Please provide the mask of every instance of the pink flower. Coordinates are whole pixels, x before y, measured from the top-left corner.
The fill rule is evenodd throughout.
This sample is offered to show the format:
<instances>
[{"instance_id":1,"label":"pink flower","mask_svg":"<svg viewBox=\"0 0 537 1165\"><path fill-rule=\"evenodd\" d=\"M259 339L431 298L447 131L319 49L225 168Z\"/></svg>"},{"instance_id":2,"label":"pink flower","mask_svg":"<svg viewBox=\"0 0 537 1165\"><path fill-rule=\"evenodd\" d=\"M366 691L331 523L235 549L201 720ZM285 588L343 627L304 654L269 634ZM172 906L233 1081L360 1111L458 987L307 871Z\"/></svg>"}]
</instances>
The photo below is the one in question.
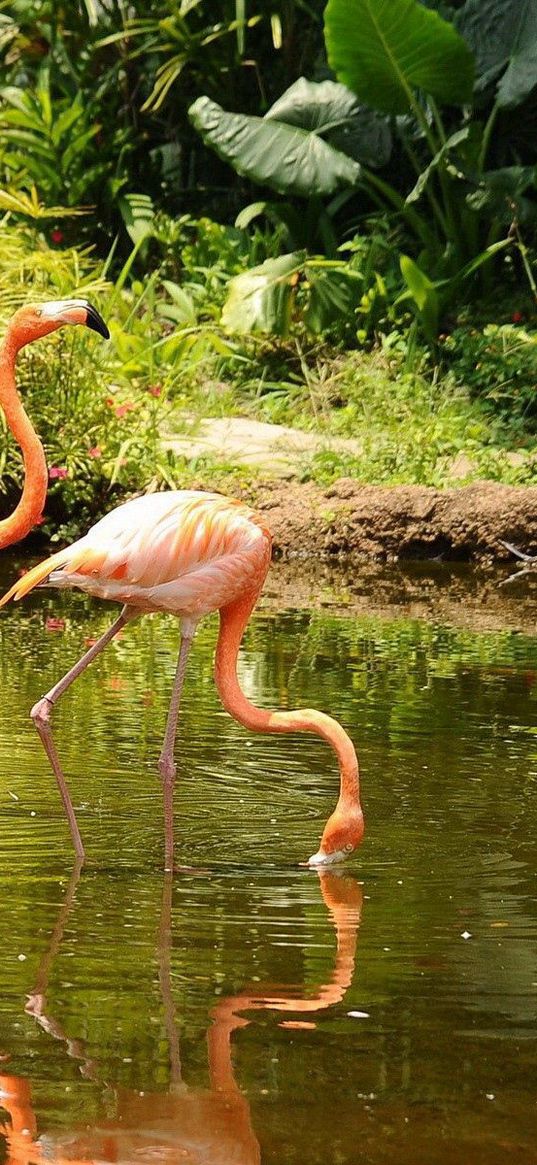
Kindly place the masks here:
<instances>
[{"instance_id":1,"label":"pink flower","mask_svg":"<svg viewBox=\"0 0 537 1165\"><path fill-rule=\"evenodd\" d=\"M58 228L56 228L51 231L50 238L52 242L56 245L60 245L64 240L64 233Z\"/></svg>"},{"instance_id":2,"label":"pink flower","mask_svg":"<svg viewBox=\"0 0 537 1165\"><path fill-rule=\"evenodd\" d=\"M47 617L45 623L45 627L47 631L63 631L65 628L65 620L61 618L53 617Z\"/></svg>"},{"instance_id":3,"label":"pink flower","mask_svg":"<svg viewBox=\"0 0 537 1165\"><path fill-rule=\"evenodd\" d=\"M160 396L162 392L162 384L155 384L150 386L149 386L148 390L149 394L156 398Z\"/></svg>"},{"instance_id":4,"label":"pink flower","mask_svg":"<svg viewBox=\"0 0 537 1165\"><path fill-rule=\"evenodd\" d=\"M69 472L67 467L53 466L49 469L49 480L58 479L62 479L67 477Z\"/></svg>"},{"instance_id":5,"label":"pink flower","mask_svg":"<svg viewBox=\"0 0 537 1165\"><path fill-rule=\"evenodd\" d=\"M98 445L89 449L88 452L90 458L97 459L102 456L102 450Z\"/></svg>"},{"instance_id":6,"label":"pink flower","mask_svg":"<svg viewBox=\"0 0 537 1165\"><path fill-rule=\"evenodd\" d=\"M137 407L133 402L128 401L120 405L116 406L114 409L115 414L118 419L122 418L129 412L133 410Z\"/></svg>"}]
</instances>

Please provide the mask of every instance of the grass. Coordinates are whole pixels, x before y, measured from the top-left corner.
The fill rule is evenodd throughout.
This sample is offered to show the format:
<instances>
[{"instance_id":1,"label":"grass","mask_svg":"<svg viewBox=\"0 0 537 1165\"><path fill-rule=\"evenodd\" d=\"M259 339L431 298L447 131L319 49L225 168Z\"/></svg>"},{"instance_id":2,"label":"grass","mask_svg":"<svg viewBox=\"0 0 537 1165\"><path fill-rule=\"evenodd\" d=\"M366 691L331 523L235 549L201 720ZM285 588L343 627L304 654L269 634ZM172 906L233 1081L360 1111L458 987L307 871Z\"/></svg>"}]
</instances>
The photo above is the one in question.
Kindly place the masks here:
<instances>
[{"instance_id":1,"label":"grass","mask_svg":"<svg viewBox=\"0 0 537 1165\"><path fill-rule=\"evenodd\" d=\"M526 485L537 484L537 440L521 426L520 417L495 414L486 399L473 397L469 390L456 381L456 376L429 365L422 353L414 362L420 366L408 370L406 349L398 337L392 336L371 350L341 354L290 347L283 362L281 349L252 352L233 368L221 361L206 378L198 372L196 383L178 387L177 412L171 415L217 416L238 414L269 422L309 429L328 442L337 437L355 438L360 447L359 457L327 450L313 455L306 467L301 460L301 475L324 485L341 476L351 476L362 482L390 485L412 483L439 487L483 479Z\"/></svg>"},{"instance_id":2,"label":"grass","mask_svg":"<svg viewBox=\"0 0 537 1165\"><path fill-rule=\"evenodd\" d=\"M5 321L16 307L27 301L83 295L94 300L111 326L112 342L105 345L85 329L66 329L21 353L17 378L28 412L43 440L52 474L43 534L55 540L72 538L122 497L137 492L190 485L239 490L258 480L258 473L206 456L192 460L165 450L162 437L165 430L191 428L192 419L218 415L238 415L314 430L329 446L335 437L352 437L359 443L359 457L327 449L299 462L297 473L324 486L342 475L373 484L413 483L440 486L487 478L512 484L537 483L537 444L532 434L537 350L533 332L502 326L501 333L458 328L445 346L452 370L441 370L403 334L395 332L380 338L371 350L340 351L304 338L275 343L264 339L226 337L220 329L216 311L210 319L202 312L186 324L177 318L184 306L178 297L173 303L156 270L145 279L128 283L124 272L114 285L107 280L105 265L95 262L87 250L53 248L36 228L18 228L0 223L0 321ZM20 455L0 417L0 507L7 513L19 493L21 474Z\"/></svg>"}]
</instances>

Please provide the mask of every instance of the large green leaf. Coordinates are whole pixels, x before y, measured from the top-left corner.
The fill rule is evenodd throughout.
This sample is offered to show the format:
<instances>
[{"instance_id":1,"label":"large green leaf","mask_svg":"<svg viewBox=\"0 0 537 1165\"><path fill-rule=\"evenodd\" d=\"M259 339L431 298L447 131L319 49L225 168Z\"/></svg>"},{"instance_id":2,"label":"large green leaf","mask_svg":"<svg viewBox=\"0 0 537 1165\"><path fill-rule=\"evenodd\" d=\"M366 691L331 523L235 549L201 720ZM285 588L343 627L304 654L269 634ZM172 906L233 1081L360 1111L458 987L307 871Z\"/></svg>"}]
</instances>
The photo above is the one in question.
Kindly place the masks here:
<instances>
[{"instance_id":1,"label":"large green leaf","mask_svg":"<svg viewBox=\"0 0 537 1165\"><path fill-rule=\"evenodd\" d=\"M470 99L473 85L473 58L468 46L452 25L414 0L329 0L325 14L325 33L329 62L338 77L368 105L391 114L405 114L412 108L414 90L419 88L443 103L460 104Z\"/></svg>"},{"instance_id":2,"label":"large green leaf","mask_svg":"<svg viewBox=\"0 0 537 1165\"><path fill-rule=\"evenodd\" d=\"M534 0L468 0L458 17L457 26L474 52L476 63L477 89L485 89L500 76L496 98L500 107L514 107L522 103L537 84L537 5Z\"/></svg>"},{"instance_id":3,"label":"large green leaf","mask_svg":"<svg viewBox=\"0 0 537 1165\"><path fill-rule=\"evenodd\" d=\"M189 109L189 118L206 143L239 173L262 185L266 185L281 193L293 193L304 197L329 195L339 188L356 184L360 175L358 163L323 140L318 133L287 124L272 117L261 118L239 114L228 113L207 97L200 97Z\"/></svg>"},{"instance_id":4,"label":"large green leaf","mask_svg":"<svg viewBox=\"0 0 537 1165\"><path fill-rule=\"evenodd\" d=\"M312 82L300 77L275 103L265 116L265 120L274 119L317 133L338 150L369 167L383 167L388 161L391 153L392 137L388 119L375 111L361 105L356 96L346 86L334 81Z\"/></svg>"},{"instance_id":5,"label":"large green leaf","mask_svg":"<svg viewBox=\"0 0 537 1165\"><path fill-rule=\"evenodd\" d=\"M304 260L303 252L294 252L275 259L271 259L230 280L228 297L222 311L222 324L227 331L238 333L260 332L286 336L290 327L293 294Z\"/></svg>"}]
</instances>

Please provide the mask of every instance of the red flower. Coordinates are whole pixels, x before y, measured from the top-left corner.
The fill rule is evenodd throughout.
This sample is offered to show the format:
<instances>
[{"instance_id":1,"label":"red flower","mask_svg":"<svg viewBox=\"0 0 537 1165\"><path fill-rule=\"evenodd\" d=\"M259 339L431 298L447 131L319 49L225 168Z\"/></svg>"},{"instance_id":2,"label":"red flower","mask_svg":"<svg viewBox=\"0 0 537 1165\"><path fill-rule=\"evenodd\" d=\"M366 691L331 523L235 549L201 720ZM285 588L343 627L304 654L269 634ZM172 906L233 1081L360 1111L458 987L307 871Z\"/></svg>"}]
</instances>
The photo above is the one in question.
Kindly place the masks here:
<instances>
[{"instance_id":1,"label":"red flower","mask_svg":"<svg viewBox=\"0 0 537 1165\"><path fill-rule=\"evenodd\" d=\"M518 323L522 322L523 318L523 313L519 311L515 311L514 313L513 311L511 318L513 323L517 324Z\"/></svg>"},{"instance_id":2,"label":"red flower","mask_svg":"<svg viewBox=\"0 0 537 1165\"><path fill-rule=\"evenodd\" d=\"M162 392L162 384L155 384L150 386L149 386L148 390L149 394L156 398L160 396Z\"/></svg>"},{"instance_id":3,"label":"red flower","mask_svg":"<svg viewBox=\"0 0 537 1165\"><path fill-rule=\"evenodd\" d=\"M58 228L56 228L51 231L50 240L56 245L60 245L64 240L64 233Z\"/></svg>"},{"instance_id":4,"label":"red flower","mask_svg":"<svg viewBox=\"0 0 537 1165\"><path fill-rule=\"evenodd\" d=\"M88 452L90 458L97 459L102 456L102 450L98 445L89 449Z\"/></svg>"},{"instance_id":5,"label":"red flower","mask_svg":"<svg viewBox=\"0 0 537 1165\"><path fill-rule=\"evenodd\" d=\"M53 617L47 617L45 623L45 627L47 631L63 631L65 628L65 620L61 618Z\"/></svg>"},{"instance_id":6,"label":"red flower","mask_svg":"<svg viewBox=\"0 0 537 1165\"><path fill-rule=\"evenodd\" d=\"M49 477L51 480L56 479L62 479L67 477L69 472L67 467L53 466L49 468Z\"/></svg>"},{"instance_id":7,"label":"red flower","mask_svg":"<svg viewBox=\"0 0 537 1165\"><path fill-rule=\"evenodd\" d=\"M133 410L138 406L132 402L128 401L120 405L116 406L114 409L116 417L120 419L126 415L129 412Z\"/></svg>"}]
</instances>

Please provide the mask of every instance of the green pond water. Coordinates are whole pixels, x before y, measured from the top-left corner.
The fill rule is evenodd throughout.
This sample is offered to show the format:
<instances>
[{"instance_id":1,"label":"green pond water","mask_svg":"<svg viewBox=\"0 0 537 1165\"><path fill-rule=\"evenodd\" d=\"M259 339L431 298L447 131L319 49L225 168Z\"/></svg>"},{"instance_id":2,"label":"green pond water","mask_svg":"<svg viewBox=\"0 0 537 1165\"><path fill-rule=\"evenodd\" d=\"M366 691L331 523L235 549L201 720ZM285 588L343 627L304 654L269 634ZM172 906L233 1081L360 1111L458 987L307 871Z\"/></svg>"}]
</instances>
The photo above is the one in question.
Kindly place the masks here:
<instances>
[{"instance_id":1,"label":"green pond water","mask_svg":"<svg viewBox=\"0 0 537 1165\"><path fill-rule=\"evenodd\" d=\"M64 698L54 715L56 739L70 785L89 859L78 877L55 784L27 711L111 620L113 609L80 596L41 591L1 613L0 830L0 1163L93 1162L265 1165L488 1165L537 1162L537 646L534 634L535 590L523 580L501 591L497 577L419 567L345 576L276 568L245 639L240 671L246 693L265 707L319 706L339 717L354 739L360 756L367 832L362 846L340 873L321 874L298 866L316 847L337 795L337 775L328 749L314 737L248 736L219 707L211 677L216 620L201 627L189 666L177 750L179 770L175 814L178 862L188 868L169 879L162 874L162 809L156 765L176 658L179 626L171 617L150 617L131 625ZM14 578L21 556L1 561L0 584Z\"/></svg>"}]
</instances>

